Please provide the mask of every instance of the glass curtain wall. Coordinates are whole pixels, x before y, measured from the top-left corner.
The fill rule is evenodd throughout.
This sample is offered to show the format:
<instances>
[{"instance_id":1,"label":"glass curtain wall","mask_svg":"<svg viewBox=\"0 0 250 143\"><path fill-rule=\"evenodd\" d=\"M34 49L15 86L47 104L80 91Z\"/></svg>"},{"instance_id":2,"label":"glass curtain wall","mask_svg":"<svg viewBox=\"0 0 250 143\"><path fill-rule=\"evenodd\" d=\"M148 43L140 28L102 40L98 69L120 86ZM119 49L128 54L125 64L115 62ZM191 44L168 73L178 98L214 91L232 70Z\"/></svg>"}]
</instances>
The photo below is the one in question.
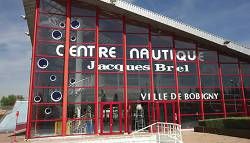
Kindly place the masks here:
<instances>
[{"instance_id":1,"label":"glass curtain wall","mask_svg":"<svg viewBox=\"0 0 250 143\"><path fill-rule=\"evenodd\" d=\"M153 25L130 19L125 15L121 15L111 12L77 1L72 1L70 14L69 54L68 67L68 84L64 81L65 52L66 32L66 1L40 0L37 17L33 58L33 66L30 97L28 127L31 137L52 136L62 136L62 127L66 126L66 135L89 134L112 134L128 132L132 132L158 121L162 122L181 123L183 128L189 128L197 125L197 120L221 117L242 116L249 115L250 107L250 62L240 59L235 55L230 55L221 51L216 47L198 43L188 38L176 36L169 32L159 29ZM67 110L63 111L63 99L66 96L66 100ZM62 126L63 113L66 113L66 124ZM66 83L67 94L63 95Z\"/></svg>"}]
</instances>

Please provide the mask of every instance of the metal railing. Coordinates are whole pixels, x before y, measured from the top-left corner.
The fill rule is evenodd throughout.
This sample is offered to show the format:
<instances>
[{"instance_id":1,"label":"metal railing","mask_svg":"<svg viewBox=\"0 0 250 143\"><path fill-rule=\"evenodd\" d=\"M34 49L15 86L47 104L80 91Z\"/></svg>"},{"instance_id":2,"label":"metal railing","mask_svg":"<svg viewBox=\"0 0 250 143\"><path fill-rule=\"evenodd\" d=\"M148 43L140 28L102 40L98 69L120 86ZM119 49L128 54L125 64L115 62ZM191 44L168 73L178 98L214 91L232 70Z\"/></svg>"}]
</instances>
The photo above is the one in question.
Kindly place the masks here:
<instances>
[{"instance_id":1,"label":"metal railing","mask_svg":"<svg viewBox=\"0 0 250 143\"><path fill-rule=\"evenodd\" d=\"M143 135L143 133L152 134L152 135L156 135L155 142L158 143L183 143L182 138L181 129L181 125L172 123L157 122L155 123L150 125L134 132L130 134L135 138L141 135Z\"/></svg>"}]
</instances>

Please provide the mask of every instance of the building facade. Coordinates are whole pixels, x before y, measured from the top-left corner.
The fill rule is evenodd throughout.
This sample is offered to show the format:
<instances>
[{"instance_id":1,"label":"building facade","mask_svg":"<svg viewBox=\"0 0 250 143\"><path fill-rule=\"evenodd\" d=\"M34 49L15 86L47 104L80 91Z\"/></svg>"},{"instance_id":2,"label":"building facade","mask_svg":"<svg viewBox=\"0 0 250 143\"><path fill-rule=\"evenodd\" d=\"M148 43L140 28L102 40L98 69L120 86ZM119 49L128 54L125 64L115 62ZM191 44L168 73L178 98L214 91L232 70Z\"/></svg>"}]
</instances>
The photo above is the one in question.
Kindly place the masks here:
<instances>
[{"instance_id":1,"label":"building facade","mask_svg":"<svg viewBox=\"0 0 250 143\"><path fill-rule=\"evenodd\" d=\"M33 46L28 117L26 138L32 138L46 136L59 136L85 134L114 134L129 133L156 122L165 122L182 124L182 128L190 128L195 126L198 120L214 118L223 118L237 116L248 116L250 109L250 66L249 53L243 53L226 46L231 44L229 40L221 44L205 39L201 40L185 34L180 34L177 28L165 28L150 21L134 18L141 14L130 13L126 10L116 11L116 4L95 0L91 1L87 0L35 0L32 23L28 23L30 30L33 34L32 38ZM132 6L133 5L119 1L118 2ZM26 5L28 0L24 0Z\"/></svg>"}]
</instances>

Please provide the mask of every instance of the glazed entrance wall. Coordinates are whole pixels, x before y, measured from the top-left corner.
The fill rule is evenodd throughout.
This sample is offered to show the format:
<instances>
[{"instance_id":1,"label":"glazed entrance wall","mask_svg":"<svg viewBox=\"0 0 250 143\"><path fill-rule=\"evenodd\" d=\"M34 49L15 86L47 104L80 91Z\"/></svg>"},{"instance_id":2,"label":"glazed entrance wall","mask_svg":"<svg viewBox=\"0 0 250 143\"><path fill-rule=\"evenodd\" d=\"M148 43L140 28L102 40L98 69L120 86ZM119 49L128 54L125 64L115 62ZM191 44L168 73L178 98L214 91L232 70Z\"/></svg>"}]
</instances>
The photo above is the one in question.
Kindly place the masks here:
<instances>
[{"instance_id":1,"label":"glazed entrance wall","mask_svg":"<svg viewBox=\"0 0 250 143\"><path fill-rule=\"evenodd\" d=\"M51 0L37 0L33 47L30 94L29 113L27 128L27 138L46 136L52 136L86 134L112 134L130 132L134 131L158 121L180 123L184 129L196 126L197 120L221 117L246 116L250 106L250 66L249 61L242 61L235 55L227 55L217 51L216 47L205 46L189 39L179 37L167 32L155 29L154 25L144 24L131 19L125 15L118 15L81 2L67 0L59 2Z\"/></svg>"}]
</instances>

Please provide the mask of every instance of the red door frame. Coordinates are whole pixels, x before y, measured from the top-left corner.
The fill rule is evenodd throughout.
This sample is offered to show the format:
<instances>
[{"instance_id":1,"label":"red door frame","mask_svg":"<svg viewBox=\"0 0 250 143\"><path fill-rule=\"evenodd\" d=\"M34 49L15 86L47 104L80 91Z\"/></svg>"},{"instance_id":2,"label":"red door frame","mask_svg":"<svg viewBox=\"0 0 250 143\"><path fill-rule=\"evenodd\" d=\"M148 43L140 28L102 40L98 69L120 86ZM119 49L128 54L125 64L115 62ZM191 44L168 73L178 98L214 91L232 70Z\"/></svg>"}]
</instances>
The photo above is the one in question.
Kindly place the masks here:
<instances>
[{"instance_id":1,"label":"red door frame","mask_svg":"<svg viewBox=\"0 0 250 143\"><path fill-rule=\"evenodd\" d=\"M122 111L122 109L123 103L121 102L99 102L100 106L100 133L98 134L106 135L117 134L121 134L123 132L123 128L122 124L123 116L124 115ZM104 133L103 130L104 132L104 127L103 116L104 118L103 110L105 105L109 105L108 106L110 110L109 115L109 123L110 125L109 132ZM119 131L114 132L113 129L113 109L114 105L118 105L118 112L119 116L118 114L119 126ZM106 112L105 115L106 117Z\"/></svg>"},{"instance_id":2,"label":"red door frame","mask_svg":"<svg viewBox=\"0 0 250 143\"><path fill-rule=\"evenodd\" d=\"M168 123L168 119L171 118L173 119L173 123L176 123L176 118L175 120L176 116L175 118L176 113L177 113L175 109L176 109L176 102L174 101L159 101L155 102L155 113L152 113L156 115L156 122L160 122L160 115L164 115L164 122ZM171 105L172 107L172 117L168 117L168 112L167 107L168 109L167 105ZM160 110L160 104L163 104L164 112L163 114Z\"/></svg>"}]
</instances>

